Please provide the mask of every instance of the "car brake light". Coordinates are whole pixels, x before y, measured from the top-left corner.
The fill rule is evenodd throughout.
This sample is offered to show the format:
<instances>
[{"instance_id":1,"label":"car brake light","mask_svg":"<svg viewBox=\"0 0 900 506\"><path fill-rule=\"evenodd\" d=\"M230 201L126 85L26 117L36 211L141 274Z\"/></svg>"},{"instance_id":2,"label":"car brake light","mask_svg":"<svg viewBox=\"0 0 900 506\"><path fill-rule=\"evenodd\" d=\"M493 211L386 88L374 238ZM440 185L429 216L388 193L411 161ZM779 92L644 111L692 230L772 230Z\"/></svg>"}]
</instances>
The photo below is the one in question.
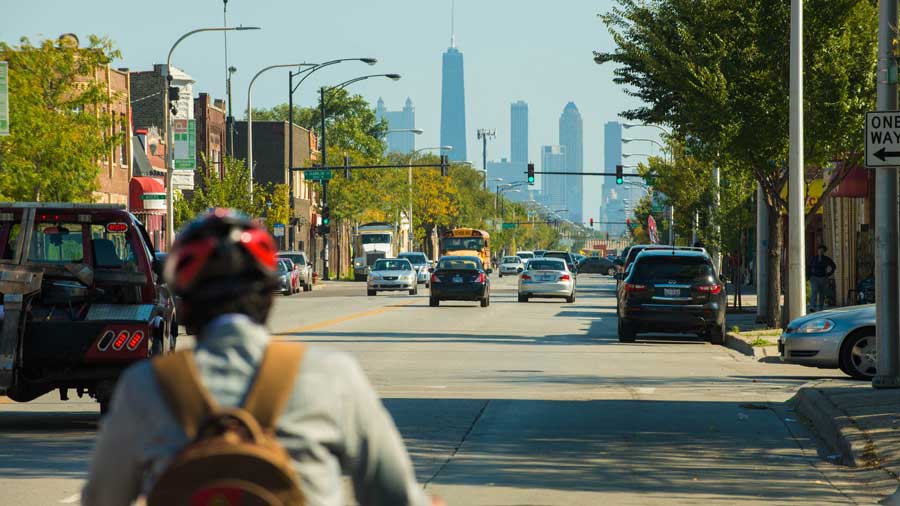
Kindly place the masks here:
<instances>
[{"instance_id":1,"label":"car brake light","mask_svg":"<svg viewBox=\"0 0 900 506\"><path fill-rule=\"evenodd\" d=\"M477 282L482 283L486 282L486 274L484 273L480 273L477 279Z\"/></svg>"},{"instance_id":2,"label":"car brake light","mask_svg":"<svg viewBox=\"0 0 900 506\"><path fill-rule=\"evenodd\" d=\"M526 274L522 274L521 277L522 280L532 280L532 278L530 275Z\"/></svg>"},{"instance_id":3,"label":"car brake light","mask_svg":"<svg viewBox=\"0 0 900 506\"><path fill-rule=\"evenodd\" d=\"M128 225L125 223L110 223L106 225L107 232L126 232L128 229Z\"/></svg>"},{"instance_id":4,"label":"car brake light","mask_svg":"<svg viewBox=\"0 0 900 506\"><path fill-rule=\"evenodd\" d=\"M112 348L115 350L120 350L125 344L129 337L129 332L122 330L124 331L120 331L113 343Z\"/></svg>"},{"instance_id":5,"label":"car brake light","mask_svg":"<svg viewBox=\"0 0 900 506\"><path fill-rule=\"evenodd\" d=\"M127 348L132 351L136 349L143 339L144 335L142 331L136 331L132 336L130 340L128 341Z\"/></svg>"},{"instance_id":6,"label":"car brake light","mask_svg":"<svg viewBox=\"0 0 900 506\"><path fill-rule=\"evenodd\" d=\"M571 279L570 275L568 274L564 274L559 277L560 282L561 281L566 281Z\"/></svg>"},{"instance_id":7,"label":"car brake light","mask_svg":"<svg viewBox=\"0 0 900 506\"><path fill-rule=\"evenodd\" d=\"M722 285L716 284L714 285L705 285L697 286L696 288L698 291L714 295L716 295L720 293L722 289Z\"/></svg>"},{"instance_id":8,"label":"car brake light","mask_svg":"<svg viewBox=\"0 0 900 506\"><path fill-rule=\"evenodd\" d=\"M440 278L437 274L432 274L431 279L431 283L438 282L438 283L442 282Z\"/></svg>"},{"instance_id":9,"label":"car brake light","mask_svg":"<svg viewBox=\"0 0 900 506\"><path fill-rule=\"evenodd\" d=\"M624 286L625 291L630 293L647 291L648 287L646 285L627 283L625 283Z\"/></svg>"}]
</instances>

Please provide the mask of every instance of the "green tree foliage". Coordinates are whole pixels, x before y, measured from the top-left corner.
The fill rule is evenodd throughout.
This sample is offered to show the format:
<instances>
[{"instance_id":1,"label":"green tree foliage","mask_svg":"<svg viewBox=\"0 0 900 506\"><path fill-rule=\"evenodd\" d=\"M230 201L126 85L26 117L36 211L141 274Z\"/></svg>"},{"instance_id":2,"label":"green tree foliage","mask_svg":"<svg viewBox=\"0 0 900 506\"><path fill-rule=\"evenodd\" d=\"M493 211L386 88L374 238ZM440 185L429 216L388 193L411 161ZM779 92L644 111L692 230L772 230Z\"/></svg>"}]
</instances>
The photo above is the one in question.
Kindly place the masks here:
<instances>
[{"instance_id":1,"label":"green tree foliage","mask_svg":"<svg viewBox=\"0 0 900 506\"><path fill-rule=\"evenodd\" d=\"M80 48L53 40L43 40L34 46L28 38L21 38L17 47L0 42L0 59L9 62L10 122L11 136L0 138L0 195L6 199L26 201L63 201L90 202L98 184L99 160L112 156L112 150L125 140L124 133L112 135L113 117L107 114L109 103L120 97L109 94L103 81L94 78L111 60L120 56L109 40L91 36L87 47Z\"/></svg>"}]
</instances>

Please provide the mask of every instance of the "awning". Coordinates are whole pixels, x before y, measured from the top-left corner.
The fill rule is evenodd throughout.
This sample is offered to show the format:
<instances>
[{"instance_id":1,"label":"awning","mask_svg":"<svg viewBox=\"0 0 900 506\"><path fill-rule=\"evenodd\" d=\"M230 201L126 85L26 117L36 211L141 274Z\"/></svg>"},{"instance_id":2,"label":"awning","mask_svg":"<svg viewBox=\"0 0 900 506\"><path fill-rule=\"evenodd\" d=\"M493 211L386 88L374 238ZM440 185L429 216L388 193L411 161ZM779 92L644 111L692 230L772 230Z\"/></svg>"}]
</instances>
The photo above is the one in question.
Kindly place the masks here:
<instances>
[{"instance_id":1,"label":"awning","mask_svg":"<svg viewBox=\"0 0 900 506\"><path fill-rule=\"evenodd\" d=\"M133 177L130 182L129 195L129 207L131 212L135 214L156 215L166 215L165 187L160 180L150 177Z\"/></svg>"}]
</instances>

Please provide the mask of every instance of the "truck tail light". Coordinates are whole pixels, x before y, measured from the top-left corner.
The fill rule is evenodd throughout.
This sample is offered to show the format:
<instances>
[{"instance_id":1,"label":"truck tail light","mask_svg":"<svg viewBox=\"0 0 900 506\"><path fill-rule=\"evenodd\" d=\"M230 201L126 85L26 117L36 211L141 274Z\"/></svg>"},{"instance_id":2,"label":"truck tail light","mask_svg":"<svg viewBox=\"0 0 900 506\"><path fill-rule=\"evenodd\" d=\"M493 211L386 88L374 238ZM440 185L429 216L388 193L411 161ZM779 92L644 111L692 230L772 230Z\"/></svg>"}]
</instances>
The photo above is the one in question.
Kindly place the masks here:
<instances>
[{"instance_id":1,"label":"truck tail light","mask_svg":"<svg viewBox=\"0 0 900 506\"><path fill-rule=\"evenodd\" d=\"M117 351L122 349L128 339L130 335L128 331L123 330L119 332L114 342L113 343L112 348Z\"/></svg>"},{"instance_id":2,"label":"truck tail light","mask_svg":"<svg viewBox=\"0 0 900 506\"><path fill-rule=\"evenodd\" d=\"M131 337L127 344L127 350L134 351L142 341L144 337L144 333L141 331L136 331Z\"/></svg>"}]
</instances>

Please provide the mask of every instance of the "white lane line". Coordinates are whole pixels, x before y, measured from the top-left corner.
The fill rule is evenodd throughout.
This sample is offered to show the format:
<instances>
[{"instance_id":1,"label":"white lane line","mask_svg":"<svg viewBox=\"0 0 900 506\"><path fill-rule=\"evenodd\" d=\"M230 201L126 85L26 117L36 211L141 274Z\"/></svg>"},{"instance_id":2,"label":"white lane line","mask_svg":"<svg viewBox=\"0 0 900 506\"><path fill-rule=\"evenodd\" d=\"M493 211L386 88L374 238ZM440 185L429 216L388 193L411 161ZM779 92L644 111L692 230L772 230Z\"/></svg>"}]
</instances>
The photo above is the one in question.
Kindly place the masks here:
<instances>
[{"instance_id":1,"label":"white lane line","mask_svg":"<svg viewBox=\"0 0 900 506\"><path fill-rule=\"evenodd\" d=\"M432 386L427 386L424 388L437 389L444 389L448 388L446 386L434 385Z\"/></svg>"},{"instance_id":2,"label":"white lane line","mask_svg":"<svg viewBox=\"0 0 900 506\"><path fill-rule=\"evenodd\" d=\"M637 388L636 391L638 394L642 394L646 395L653 394L656 390L656 388L652 387L640 387L642 388Z\"/></svg>"},{"instance_id":3,"label":"white lane line","mask_svg":"<svg viewBox=\"0 0 900 506\"><path fill-rule=\"evenodd\" d=\"M68 497L61 500L60 503L65 504L74 504L79 502L80 500L81 494L79 493Z\"/></svg>"}]
</instances>

